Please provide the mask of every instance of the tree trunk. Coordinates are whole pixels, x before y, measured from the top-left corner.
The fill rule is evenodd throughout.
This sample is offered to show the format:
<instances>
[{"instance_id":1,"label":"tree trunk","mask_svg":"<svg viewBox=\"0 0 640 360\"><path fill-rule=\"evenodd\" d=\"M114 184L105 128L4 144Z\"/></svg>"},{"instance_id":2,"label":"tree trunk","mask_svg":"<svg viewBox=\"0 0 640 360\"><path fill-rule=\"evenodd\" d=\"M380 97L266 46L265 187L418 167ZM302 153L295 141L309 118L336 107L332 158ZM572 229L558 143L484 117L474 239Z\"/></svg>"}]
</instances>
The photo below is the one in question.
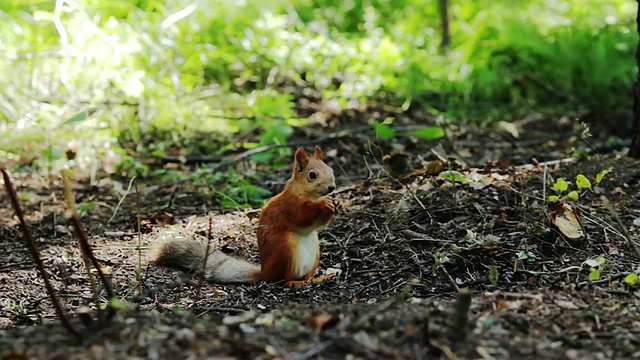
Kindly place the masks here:
<instances>
[{"instance_id":1,"label":"tree trunk","mask_svg":"<svg viewBox=\"0 0 640 360\"><path fill-rule=\"evenodd\" d=\"M450 44L451 41L449 27L449 7L448 0L439 0L440 16L441 20L442 34L442 41L440 45L440 49L442 53L445 53Z\"/></svg>"},{"instance_id":2,"label":"tree trunk","mask_svg":"<svg viewBox=\"0 0 640 360\"><path fill-rule=\"evenodd\" d=\"M632 141L628 155L635 158L640 158L640 72L636 75L636 79L633 88L633 114L632 137ZM636 22L638 34L640 35L640 0L637 0L638 4L638 10L636 18ZM640 69L640 42L639 42L636 53L636 63Z\"/></svg>"}]
</instances>

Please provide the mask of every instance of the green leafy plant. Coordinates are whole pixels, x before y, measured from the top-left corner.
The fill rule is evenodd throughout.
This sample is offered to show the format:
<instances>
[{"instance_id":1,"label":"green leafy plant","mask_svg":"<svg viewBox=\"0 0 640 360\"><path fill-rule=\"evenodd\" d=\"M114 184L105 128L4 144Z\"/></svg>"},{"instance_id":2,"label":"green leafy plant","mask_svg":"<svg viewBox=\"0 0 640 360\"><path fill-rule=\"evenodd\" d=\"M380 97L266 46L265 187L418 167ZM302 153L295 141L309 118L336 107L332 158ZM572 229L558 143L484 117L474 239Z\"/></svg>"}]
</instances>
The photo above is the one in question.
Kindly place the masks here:
<instances>
[{"instance_id":1,"label":"green leafy plant","mask_svg":"<svg viewBox=\"0 0 640 360\"><path fill-rule=\"evenodd\" d=\"M520 260L531 262L531 263L536 261L536 256L533 252L521 250L516 255L519 261Z\"/></svg>"},{"instance_id":2,"label":"green leafy plant","mask_svg":"<svg viewBox=\"0 0 640 360\"><path fill-rule=\"evenodd\" d=\"M637 273L632 273L625 276L624 281L627 284L631 286L635 286L638 283L639 277Z\"/></svg>"},{"instance_id":3,"label":"green leafy plant","mask_svg":"<svg viewBox=\"0 0 640 360\"><path fill-rule=\"evenodd\" d=\"M412 135L428 140L433 140L441 138L445 136L445 132L443 128L439 126L427 126L416 129L414 129L404 132L397 131L390 126L394 119L392 118L387 118L384 122L374 121L373 125L376 133L377 137L383 140L388 140L405 134Z\"/></svg>"},{"instance_id":4,"label":"green leafy plant","mask_svg":"<svg viewBox=\"0 0 640 360\"><path fill-rule=\"evenodd\" d=\"M410 131L410 133L421 138L428 140L433 140L441 138L445 136L445 132L443 128L439 126L429 126Z\"/></svg>"},{"instance_id":5,"label":"green leafy plant","mask_svg":"<svg viewBox=\"0 0 640 360\"><path fill-rule=\"evenodd\" d=\"M476 321L476 326L481 329L484 328L489 328L496 320L496 318L491 316L485 316L487 317L482 317Z\"/></svg>"},{"instance_id":6,"label":"green leafy plant","mask_svg":"<svg viewBox=\"0 0 640 360\"><path fill-rule=\"evenodd\" d=\"M18 195L19 199L24 202L28 202L34 199L34 194L30 192L19 192Z\"/></svg>"},{"instance_id":7,"label":"green leafy plant","mask_svg":"<svg viewBox=\"0 0 640 360\"><path fill-rule=\"evenodd\" d=\"M108 305L117 310L119 310L124 309L128 307L128 303L124 300L121 299L117 297L112 297L108 299Z\"/></svg>"},{"instance_id":8,"label":"green leafy plant","mask_svg":"<svg viewBox=\"0 0 640 360\"><path fill-rule=\"evenodd\" d=\"M450 261L449 254L447 251L439 250L433 255L434 257L434 263L432 267L432 273L435 274L440 267L441 266L446 263Z\"/></svg>"},{"instance_id":9,"label":"green leafy plant","mask_svg":"<svg viewBox=\"0 0 640 360\"><path fill-rule=\"evenodd\" d=\"M388 125L384 123L376 121L374 121L374 127L376 131L377 136L381 139L386 140L394 138L396 135L396 131Z\"/></svg>"},{"instance_id":10,"label":"green leafy plant","mask_svg":"<svg viewBox=\"0 0 640 360\"><path fill-rule=\"evenodd\" d=\"M413 288L414 287L420 284L420 280L416 278L413 278L405 284L402 291L402 295L404 300L409 301L411 298L411 292Z\"/></svg>"},{"instance_id":11,"label":"green leafy plant","mask_svg":"<svg viewBox=\"0 0 640 360\"><path fill-rule=\"evenodd\" d=\"M489 278L492 286L497 286L499 278L499 276L498 271L496 265L492 265L490 269Z\"/></svg>"},{"instance_id":12,"label":"green leafy plant","mask_svg":"<svg viewBox=\"0 0 640 360\"><path fill-rule=\"evenodd\" d=\"M260 205L272 195L270 191L254 184L257 180L240 175L231 167L229 167L226 174L217 173L212 176L214 183L222 183L226 184L222 187L211 191L214 195L218 197L222 206L226 208L249 208L253 205Z\"/></svg>"},{"instance_id":13,"label":"green leafy plant","mask_svg":"<svg viewBox=\"0 0 640 360\"><path fill-rule=\"evenodd\" d=\"M592 185L592 181L583 174L576 174L575 184L578 189L569 190L569 184L566 179L561 177L556 180L553 185L552 188L556 195L549 195L547 199L550 202L557 202L565 198L570 200L577 201L580 196L579 190L586 190L593 191ZM605 169L598 173L593 180L593 181L597 186L611 170Z\"/></svg>"},{"instance_id":14,"label":"green leafy plant","mask_svg":"<svg viewBox=\"0 0 640 360\"><path fill-rule=\"evenodd\" d=\"M457 171L449 170L451 171L444 171L439 174L439 177L454 183L458 183L465 184L469 181L465 178L463 174Z\"/></svg>"},{"instance_id":15,"label":"green leafy plant","mask_svg":"<svg viewBox=\"0 0 640 360\"><path fill-rule=\"evenodd\" d=\"M87 202L84 202L77 204L77 208L78 212L81 217L87 215L91 210L95 208L96 204L95 202L91 201Z\"/></svg>"},{"instance_id":16,"label":"green leafy plant","mask_svg":"<svg viewBox=\"0 0 640 360\"><path fill-rule=\"evenodd\" d=\"M115 173L120 176L124 178L139 177L145 177L151 174L151 167L147 164L143 163L134 156L124 153L121 161L116 165L116 169Z\"/></svg>"},{"instance_id":17,"label":"green leafy plant","mask_svg":"<svg viewBox=\"0 0 640 360\"><path fill-rule=\"evenodd\" d=\"M610 171L611 170L605 169L604 169L597 174L595 178L595 183L599 185L604 178Z\"/></svg>"},{"instance_id":18,"label":"green leafy plant","mask_svg":"<svg viewBox=\"0 0 640 360\"><path fill-rule=\"evenodd\" d=\"M626 97L636 71L632 58L638 36L630 27L636 11L626 0L610 0L606 6L589 6L583 1L482 2L461 0L452 9L453 26L451 36L456 40L447 56L438 53L439 31L423 26L440 21L437 6L426 6L420 0L339 2L324 0L218 2L212 7L194 7L186 1L82 1L57 9L48 2L10 2L2 4L3 25L0 29L0 51L8 56L0 64L0 86L5 90L0 118L3 150L26 157L34 153L50 163L69 140L96 145L140 152L140 139L162 144L204 133L227 145L248 134L257 135L260 144L284 143L294 128L305 124L308 113L299 111L299 99L332 105L338 113L353 106L374 104L444 115L448 121L495 121L513 114L512 107L546 106L575 109L577 103L616 104ZM444 128L427 126L404 132L390 127L386 120L373 125L380 140L409 134L427 140L444 136ZM125 158L119 168L143 176L147 170ZM278 152L267 152L252 160L266 163L278 156ZM87 56L32 56L51 52L83 54ZM59 27L73 36L60 35ZM128 136L139 140L125 144Z\"/></svg>"},{"instance_id":19,"label":"green leafy plant","mask_svg":"<svg viewBox=\"0 0 640 360\"><path fill-rule=\"evenodd\" d=\"M589 273L588 277L589 281L596 281L601 279L602 271L606 263L606 259L603 257L599 257L585 260L582 264L589 266Z\"/></svg>"},{"instance_id":20,"label":"green leafy plant","mask_svg":"<svg viewBox=\"0 0 640 360\"><path fill-rule=\"evenodd\" d=\"M590 268L588 277L589 281L596 281L600 279L601 274L601 270L598 268Z\"/></svg>"}]
</instances>

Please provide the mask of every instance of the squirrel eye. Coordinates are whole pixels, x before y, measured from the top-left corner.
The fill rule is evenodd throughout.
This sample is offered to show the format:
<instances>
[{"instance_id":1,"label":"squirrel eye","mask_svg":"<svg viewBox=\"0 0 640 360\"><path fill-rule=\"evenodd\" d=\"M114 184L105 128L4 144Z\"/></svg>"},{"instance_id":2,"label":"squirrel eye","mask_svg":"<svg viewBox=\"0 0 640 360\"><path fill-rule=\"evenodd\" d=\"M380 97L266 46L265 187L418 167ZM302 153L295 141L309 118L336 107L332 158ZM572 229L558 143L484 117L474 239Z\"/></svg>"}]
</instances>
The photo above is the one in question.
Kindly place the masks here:
<instances>
[{"instance_id":1,"label":"squirrel eye","mask_svg":"<svg viewBox=\"0 0 640 360\"><path fill-rule=\"evenodd\" d=\"M315 171L310 171L308 175L308 178L311 180L315 180L317 177L317 175Z\"/></svg>"}]
</instances>

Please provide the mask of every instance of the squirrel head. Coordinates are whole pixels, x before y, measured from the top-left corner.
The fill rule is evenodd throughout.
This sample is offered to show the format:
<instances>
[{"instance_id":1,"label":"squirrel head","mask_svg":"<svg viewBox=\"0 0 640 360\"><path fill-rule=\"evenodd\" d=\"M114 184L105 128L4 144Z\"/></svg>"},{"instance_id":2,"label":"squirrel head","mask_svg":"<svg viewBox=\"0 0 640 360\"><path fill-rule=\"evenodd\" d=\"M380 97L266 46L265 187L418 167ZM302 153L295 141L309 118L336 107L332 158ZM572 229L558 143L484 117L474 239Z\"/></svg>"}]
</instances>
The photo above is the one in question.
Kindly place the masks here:
<instances>
[{"instance_id":1,"label":"squirrel head","mask_svg":"<svg viewBox=\"0 0 640 360\"><path fill-rule=\"evenodd\" d=\"M313 157L310 157L304 148L298 148L295 154L295 159L291 181L295 186L300 195L308 197L314 201L329 194L335 190L335 181L333 169L323 161L323 153L320 147L316 145Z\"/></svg>"}]
</instances>

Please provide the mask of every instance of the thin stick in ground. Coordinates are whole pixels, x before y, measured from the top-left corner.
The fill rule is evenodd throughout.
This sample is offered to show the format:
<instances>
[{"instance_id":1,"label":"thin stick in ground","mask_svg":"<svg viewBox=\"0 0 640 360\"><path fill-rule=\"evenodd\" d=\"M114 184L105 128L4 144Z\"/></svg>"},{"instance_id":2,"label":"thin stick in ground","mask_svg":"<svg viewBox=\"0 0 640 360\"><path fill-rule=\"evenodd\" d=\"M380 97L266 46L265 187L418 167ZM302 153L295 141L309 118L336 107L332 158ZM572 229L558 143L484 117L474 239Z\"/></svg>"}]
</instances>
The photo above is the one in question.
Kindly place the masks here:
<instances>
[{"instance_id":1,"label":"thin stick in ground","mask_svg":"<svg viewBox=\"0 0 640 360\"><path fill-rule=\"evenodd\" d=\"M207 238L207 244L199 280L197 290L198 288L198 295L200 295L201 289L204 283L206 275L206 267L209 255L211 251L212 235L213 222L213 218L210 214L209 219L209 224ZM218 291L214 288L214 293L217 297L219 295Z\"/></svg>"},{"instance_id":2,"label":"thin stick in ground","mask_svg":"<svg viewBox=\"0 0 640 360\"><path fill-rule=\"evenodd\" d=\"M607 208L611 215L617 223L625 236L627 244L630 249L633 253L636 259L640 259L640 249L636 243L632 238L628 230L621 220L617 212L607 197L601 195L601 199L605 208Z\"/></svg>"},{"instance_id":3,"label":"thin stick in ground","mask_svg":"<svg viewBox=\"0 0 640 360\"><path fill-rule=\"evenodd\" d=\"M78 339L82 338L81 337L80 333L74 329L64 311L57 297L54 289L50 281L43 262L42 261L38 247L25 221L23 212L18 199L17 195L10 178L5 169L0 169L4 180L5 188L14 210L18 218L20 227L30 252L36 265L38 271L43 279L48 295L61 322L67 331Z\"/></svg>"},{"instance_id":4,"label":"thin stick in ground","mask_svg":"<svg viewBox=\"0 0 640 360\"><path fill-rule=\"evenodd\" d=\"M139 295L142 296L142 288L143 284L142 279L142 239L141 218L140 195L135 177L133 177L131 181L134 184L136 192L136 207L137 229L136 227L137 235L137 251L138 255L136 273L136 279L138 283Z\"/></svg>"},{"instance_id":5,"label":"thin stick in ground","mask_svg":"<svg viewBox=\"0 0 640 360\"><path fill-rule=\"evenodd\" d=\"M64 188L69 208L71 215L70 219L80 246L83 257L86 257L95 270L98 277L107 295L108 300L107 307L107 321L111 320L115 314L115 310L110 301L115 298L115 294L100 265L97 259L94 255L85 230L75 205L75 199L71 190L70 182L66 171L62 171L61 173L64 183ZM98 320L102 321L106 319L101 318ZM95 305L99 308L99 304Z\"/></svg>"}]
</instances>

